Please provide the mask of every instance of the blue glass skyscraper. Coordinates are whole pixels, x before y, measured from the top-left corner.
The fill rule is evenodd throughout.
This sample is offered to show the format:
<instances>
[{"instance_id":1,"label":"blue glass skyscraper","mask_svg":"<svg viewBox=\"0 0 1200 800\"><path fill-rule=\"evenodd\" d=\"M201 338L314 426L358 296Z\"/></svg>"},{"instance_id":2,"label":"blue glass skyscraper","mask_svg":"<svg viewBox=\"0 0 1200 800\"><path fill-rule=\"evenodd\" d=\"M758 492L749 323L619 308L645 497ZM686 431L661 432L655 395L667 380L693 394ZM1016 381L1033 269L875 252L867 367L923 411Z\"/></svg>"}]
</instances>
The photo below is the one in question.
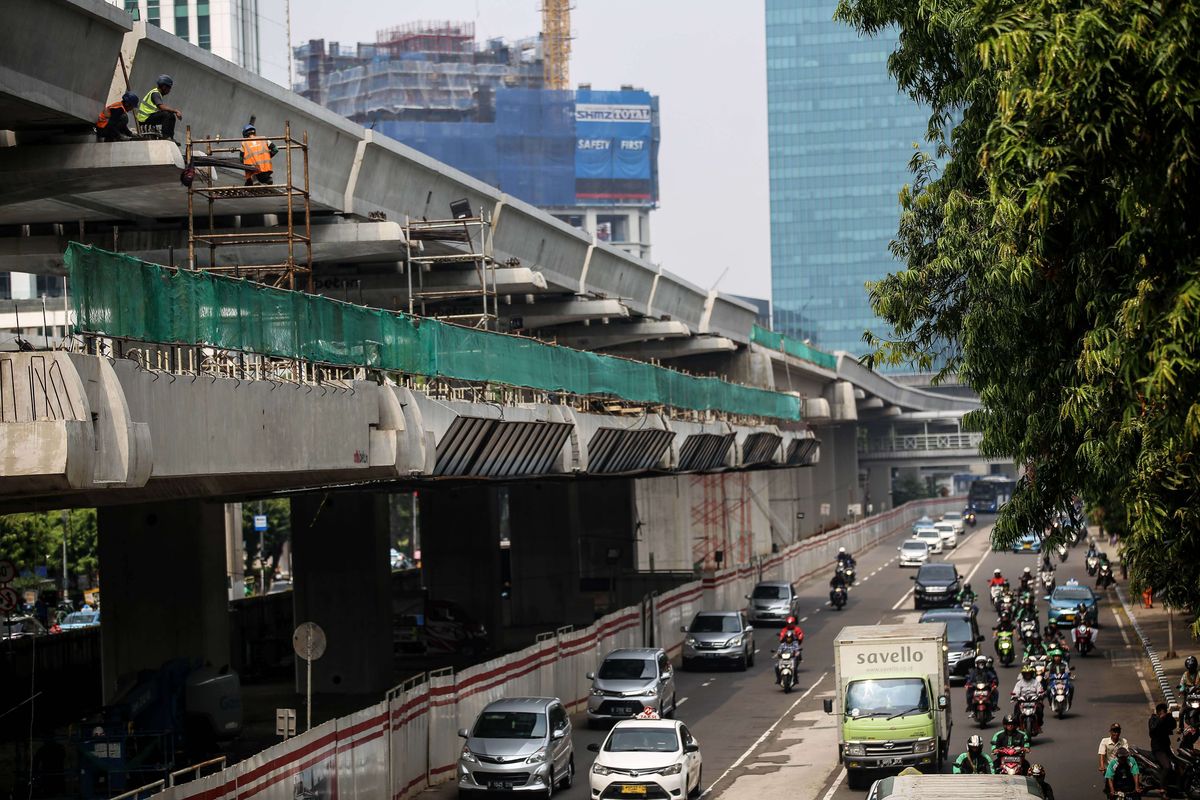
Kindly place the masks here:
<instances>
[{"instance_id":1,"label":"blue glass skyscraper","mask_svg":"<svg viewBox=\"0 0 1200 800\"><path fill-rule=\"evenodd\" d=\"M775 329L830 350L864 353L862 334L867 328L882 333L884 326L871 310L864 284L900 267L887 248L897 231L899 212L898 191L911 177L907 167L915 143L923 140L928 114L900 91L887 69L887 58L897 45L894 33L867 39L833 17L837 0L766 0L766 26L772 278Z\"/></svg>"}]
</instances>

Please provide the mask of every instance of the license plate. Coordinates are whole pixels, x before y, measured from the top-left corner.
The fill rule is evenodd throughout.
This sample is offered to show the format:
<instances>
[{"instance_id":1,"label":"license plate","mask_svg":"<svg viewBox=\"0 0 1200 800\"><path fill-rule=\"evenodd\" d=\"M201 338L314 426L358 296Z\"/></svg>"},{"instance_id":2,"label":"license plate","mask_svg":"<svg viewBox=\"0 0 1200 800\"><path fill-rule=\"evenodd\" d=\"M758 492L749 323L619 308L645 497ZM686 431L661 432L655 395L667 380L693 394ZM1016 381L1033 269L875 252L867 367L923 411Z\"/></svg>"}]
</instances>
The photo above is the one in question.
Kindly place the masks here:
<instances>
[{"instance_id":1,"label":"license plate","mask_svg":"<svg viewBox=\"0 0 1200 800\"><path fill-rule=\"evenodd\" d=\"M889 767L898 766L902 764L902 759L897 757L883 759L879 762L881 767Z\"/></svg>"},{"instance_id":2,"label":"license plate","mask_svg":"<svg viewBox=\"0 0 1200 800\"><path fill-rule=\"evenodd\" d=\"M511 790L514 785L512 781L490 781L488 784L488 788L492 790Z\"/></svg>"},{"instance_id":3,"label":"license plate","mask_svg":"<svg viewBox=\"0 0 1200 800\"><path fill-rule=\"evenodd\" d=\"M626 785L621 787L621 793L629 795L647 795L647 787L643 785Z\"/></svg>"}]
</instances>

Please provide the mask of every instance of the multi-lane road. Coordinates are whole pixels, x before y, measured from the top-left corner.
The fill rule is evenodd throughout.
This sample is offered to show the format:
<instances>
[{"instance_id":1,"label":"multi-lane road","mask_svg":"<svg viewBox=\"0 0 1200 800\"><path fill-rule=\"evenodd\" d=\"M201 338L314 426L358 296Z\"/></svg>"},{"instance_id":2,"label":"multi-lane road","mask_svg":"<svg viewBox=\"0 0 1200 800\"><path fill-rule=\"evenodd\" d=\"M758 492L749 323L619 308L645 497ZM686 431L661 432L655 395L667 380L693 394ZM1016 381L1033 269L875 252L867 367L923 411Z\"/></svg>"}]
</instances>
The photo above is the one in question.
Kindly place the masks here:
<instances>
[{"instance_id":1,"label":"multi-lane road","mask_svg":"<svg viewBox=\"0 0 1200 800\"><path fill-rule=\"evenodd\" d=\"M845 774L837 760L835 718L822 712L822 700L833 695L832 640L843 626L914 621L911 570L897 567L895 550L903 535L858 556L860 577L844 610L834 611L826 604L828 574L800 586L804 601L801 622L806 634L798 688L787 696L774 684L769 653L777 631L761 628L755 631L759 660L749 671L677 672L678 717L686 722L702 746L705 797L734 799L794 796L827 800L847 800L864 795L845 786ZM1087 658L1076 657L1076 703L1065 719L1057 720L1047 711L1044 733L1037 738L1029 760L1044 764L1058 800L1101 797L1102 783L1097 767L1096 746L1112 721L1120 721L1130 742L1146 743L1146 723L1152 707L1154 678L1117 600L1112 594L1102 599L1097 651ZM981 526L964 537L959 547L935 558L953 563L979 593L986 596L984 585L996 567L1015 580L1023 567L1038 568L1035 556L990 552L990 526ZM587 774L592 758L585 746L601 740L605 733L577 725L574 736L578 774L573 788L557 795L566 798L589 798ZM982 731L965 715L962 686L953 686L954 727L946 771L971 734L980 733L987 739L998 729L999 718ZM1086 583L1082 548L1076 548L1057 570L1060 583L1072 576ZM983 652L994 656L989 635L996 616L986 602L981 603L980 628L987 638ZM999 668L1003 701L1018 676L1017 668ZM426 797L453 797L453 785L430 789ZM1045 625L1045 602L1039 602L1040 622Z\"/></svg>"}]
</instances>

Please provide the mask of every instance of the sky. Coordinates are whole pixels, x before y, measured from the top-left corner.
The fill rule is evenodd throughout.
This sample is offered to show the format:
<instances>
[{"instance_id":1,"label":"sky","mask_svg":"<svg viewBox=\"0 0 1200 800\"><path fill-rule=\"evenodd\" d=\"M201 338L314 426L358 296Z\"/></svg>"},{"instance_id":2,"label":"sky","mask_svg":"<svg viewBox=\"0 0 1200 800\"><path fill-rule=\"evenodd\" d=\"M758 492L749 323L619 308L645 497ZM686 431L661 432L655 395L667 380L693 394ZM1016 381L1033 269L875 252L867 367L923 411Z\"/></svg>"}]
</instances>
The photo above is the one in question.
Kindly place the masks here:
<instances>
[{"instance_id":1,"label":"sky","mask_svg":"<svg viewBox=\"0 0 1200 800\"><path fill-rule=\"evenodd\" d=\"M572 84L591 83L596 90L630 84L660 96L662 139L659 156L660 206L650 215L652 260L706 290L716 285L722 292L769 298L770 269L764 2L719 0L575 0L571 21L574 38L570 72ZM475 21L478 41L497 36L515 40L537 34L541 24L539 0L292 0L292 39L295 44L318 38L345 43L374 40L377 29L418 20Z\"/></svg>"}]
</instances>

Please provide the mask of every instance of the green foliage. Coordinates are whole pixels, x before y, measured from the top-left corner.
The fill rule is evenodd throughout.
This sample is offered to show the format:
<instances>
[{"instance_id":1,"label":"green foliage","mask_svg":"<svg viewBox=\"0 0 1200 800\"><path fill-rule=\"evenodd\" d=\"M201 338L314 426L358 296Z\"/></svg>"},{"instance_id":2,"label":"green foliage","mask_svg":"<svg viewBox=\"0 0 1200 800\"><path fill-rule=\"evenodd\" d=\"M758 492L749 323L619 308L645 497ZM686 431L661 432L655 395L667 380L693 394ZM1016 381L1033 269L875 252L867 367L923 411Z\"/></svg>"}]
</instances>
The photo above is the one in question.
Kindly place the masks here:
<instances>
[{"instance_id":1,"label":"green foliage","mask_svg":"<svg viewBox=\"0 0 1200 800\"><path fill-rule=\"evenodd\" d=\"M272 570L277 563L284 544L289 540L291 527L290 498L271 498L259 501L250 501L242 503L242 521L245 569L248 574L252 571L254 562L260 555L260 546L263 550L261 554L263 559L270 562ZM268 527L265 537L254 530L253 516L260 513L266 514Z\"/></svg>"},{"instance_id":2,"label":"green foliage","mask_svg":"<svg viewBox=\"0 0 1200 800\"><path fill-rule=\"evenodd\" d=\"M911 474L906 474L896 479L892 487L892 506L896 507L912 500L932 497L936 494L931 488L929 482Z\"/></svg>"},{"instance_id":3,"label":"green foliage","mask_svg":"<svg viewBox=\"0 0 1200 800\"><path fill-rule=\"evenodd\" d=\"M997 523L994 539L1002 547L1026 530L1038 528L1077 491L1122 529L1134 590L1150 584L1165 603L1200 615L1200 476L1195 454L1200 432L1200 250L1197 104L1200 100L1199 1L1121 0L841 0L837 16L868 35L898 25L901 43L888 64L902 89L930 108L929 152L912 158L913 183L901 191L902 217L893 250L907 268L869 287L875 310L894 327L891 341L872 340L875 362L943 364L976 389L984 406L967 421L984 434L982 452L1024 463L1027 475Z\"/></svg>"},{"instance_id":4,"label":"green foliage","mask_svg":"<svg viewBox=\"0 0 1200 800\"><path fill-rule=\"evenodd\" d=\"M0 558L12 560L18 571L34 571L37 566L48 566L50 575L57 580L61 578L63 534L63 511L0 515ZM74 509L67 512L67 550L68 570L72 576L86 576L90 579L98 571L96 509Z\"/></svg>"}]
</instances>

